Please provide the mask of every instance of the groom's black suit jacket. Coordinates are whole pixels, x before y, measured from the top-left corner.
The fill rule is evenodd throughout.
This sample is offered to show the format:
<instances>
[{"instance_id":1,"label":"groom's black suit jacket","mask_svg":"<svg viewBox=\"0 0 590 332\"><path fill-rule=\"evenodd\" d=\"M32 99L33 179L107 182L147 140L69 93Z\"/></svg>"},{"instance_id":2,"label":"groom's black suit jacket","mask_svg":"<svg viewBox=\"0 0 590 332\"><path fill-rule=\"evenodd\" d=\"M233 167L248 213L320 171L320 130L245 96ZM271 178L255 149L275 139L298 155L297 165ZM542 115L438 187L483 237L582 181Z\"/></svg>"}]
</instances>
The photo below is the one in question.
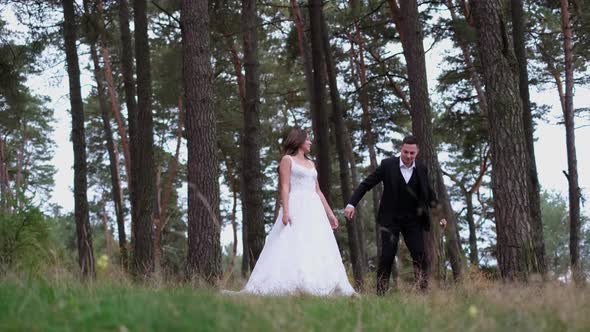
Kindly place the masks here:
<instances>
[{"instance_id":1,"label":"groom's black suit jacket","mask_svg":"<svg viewBox=\"0 0 590 332\"><path fill-rule=\"evenodd\" d=\"M391 157L383 160L377 169L371 174L360 184L351 197L348 204L356 206L362 198L366 192L373 188L377 183L383 182L383 192L380 203L378 215L378 224L385 226L391 225L394 221L396 204L399 202L400 185L405 183L399 166L400 162L400 157ZM436 195L428 181L428 170L424 164L416 160L414 172L413 176L417 176L418 183L420 188L418 196L418 206L416 206L416 216L425 231L430 231L430 208L438 205Z\"/></svg>"}]
</instances>

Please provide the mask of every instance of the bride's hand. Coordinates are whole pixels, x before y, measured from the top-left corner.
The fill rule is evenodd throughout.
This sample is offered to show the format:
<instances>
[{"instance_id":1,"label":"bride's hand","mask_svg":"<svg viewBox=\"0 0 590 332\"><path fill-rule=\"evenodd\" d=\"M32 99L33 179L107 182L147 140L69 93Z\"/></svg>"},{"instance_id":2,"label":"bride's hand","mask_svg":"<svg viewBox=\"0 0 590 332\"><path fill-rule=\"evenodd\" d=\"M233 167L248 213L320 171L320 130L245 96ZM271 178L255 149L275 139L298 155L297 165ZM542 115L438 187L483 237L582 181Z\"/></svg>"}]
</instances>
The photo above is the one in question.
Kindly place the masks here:
<instances>
[{"instance_id":1,"label":"bride's hand","mask_svg":"<svg viewBox=\"0 0 590 332\"><path fill-rule=\"evenodd\" d=\"M328 217L330 224L332 228L333 229L334 229L338 228L339 224L338 219L333 215Z\"/></svg>"},{"instance_id":2,"label":"bride's hand","mask_svg":"<svg viewBox=\"0 0 590 332\"><path fill-rule=\"evenodd\" d=\"M288 214L283 214L282 219L283 224L286 226L287 224L291 224L291 220Z\"/></svg>"}]
</instances>

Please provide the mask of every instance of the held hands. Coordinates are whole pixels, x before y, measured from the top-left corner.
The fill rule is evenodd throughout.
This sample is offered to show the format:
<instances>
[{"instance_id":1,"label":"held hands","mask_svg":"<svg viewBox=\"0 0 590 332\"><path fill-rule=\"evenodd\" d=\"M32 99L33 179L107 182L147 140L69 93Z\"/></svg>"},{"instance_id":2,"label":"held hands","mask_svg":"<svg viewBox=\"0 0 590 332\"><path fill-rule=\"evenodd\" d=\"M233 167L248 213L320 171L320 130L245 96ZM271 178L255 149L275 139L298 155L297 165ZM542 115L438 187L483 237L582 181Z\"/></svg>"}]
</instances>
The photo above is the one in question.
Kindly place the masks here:
<instances>
[{"instance_id":1,"label":"held hands","mask_svg":"<svg viewBox=\"0 0 590 332\"><path fill-rule=\"evenodd\" d=\"M344 213L346 219L351 220L354 216L355 212L355 208L354 207L349 205L345 208ZM442 218L439 222L440 227L443 229L445 229L447 225L447 222L445 218Z\"/></svg>"},{"instance_id":2,"label":"held hands","mask_svg":"<svg viewBox=\"0 0 590 332\"><path fill-rule=\"evenodd\" d=\"M347 206L344 210L344 214L346 218L346 219L351 220L354 216L355 212L355 208L352 206Z\"/></svg>"}]
</instances>

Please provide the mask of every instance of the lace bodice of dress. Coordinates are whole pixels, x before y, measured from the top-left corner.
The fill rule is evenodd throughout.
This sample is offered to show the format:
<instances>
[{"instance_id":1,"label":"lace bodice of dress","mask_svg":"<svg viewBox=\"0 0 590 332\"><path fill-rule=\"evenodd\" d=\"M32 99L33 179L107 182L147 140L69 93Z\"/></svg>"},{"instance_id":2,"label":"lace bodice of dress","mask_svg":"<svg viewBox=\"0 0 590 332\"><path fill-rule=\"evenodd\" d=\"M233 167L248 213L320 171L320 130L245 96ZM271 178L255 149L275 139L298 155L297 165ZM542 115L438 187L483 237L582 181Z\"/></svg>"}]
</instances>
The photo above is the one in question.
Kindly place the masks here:
<instances>
[{"instance_id":1,"label":"lace bodice of dress","mask_svg":"<svg viewBox=\"0 0 590 332\"><path fill-rule=\"evenodd\" d=\"M317 173L315 168L306 167L297 163L293 158L289 156L291 160L290 190L291 192L298 191L315 191L316 185L316 181Z\"/></svg>"}]
</instances>

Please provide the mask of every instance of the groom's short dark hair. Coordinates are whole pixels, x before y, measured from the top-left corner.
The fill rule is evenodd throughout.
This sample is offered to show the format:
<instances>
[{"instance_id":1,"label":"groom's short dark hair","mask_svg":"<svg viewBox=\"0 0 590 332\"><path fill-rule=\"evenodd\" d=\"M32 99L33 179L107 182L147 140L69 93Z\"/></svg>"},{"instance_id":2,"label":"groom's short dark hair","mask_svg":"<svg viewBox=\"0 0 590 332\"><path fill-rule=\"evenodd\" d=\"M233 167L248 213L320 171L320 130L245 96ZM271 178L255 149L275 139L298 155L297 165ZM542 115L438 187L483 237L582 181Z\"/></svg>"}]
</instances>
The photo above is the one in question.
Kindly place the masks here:
<instances>
[{"instance_id":1,"label":"groom's short dark hair","mask_svg":"<svg viewBox=\"0 0 590 332\"><path fill-rule=\"evenodd\" d=\"M403 141L402 142L402 146L403 144L414 145L418 145L418 142L415 136L411 135L404 137Z\"/></svg>"}]
</instances>

